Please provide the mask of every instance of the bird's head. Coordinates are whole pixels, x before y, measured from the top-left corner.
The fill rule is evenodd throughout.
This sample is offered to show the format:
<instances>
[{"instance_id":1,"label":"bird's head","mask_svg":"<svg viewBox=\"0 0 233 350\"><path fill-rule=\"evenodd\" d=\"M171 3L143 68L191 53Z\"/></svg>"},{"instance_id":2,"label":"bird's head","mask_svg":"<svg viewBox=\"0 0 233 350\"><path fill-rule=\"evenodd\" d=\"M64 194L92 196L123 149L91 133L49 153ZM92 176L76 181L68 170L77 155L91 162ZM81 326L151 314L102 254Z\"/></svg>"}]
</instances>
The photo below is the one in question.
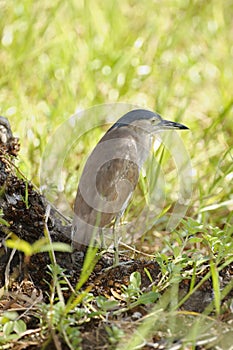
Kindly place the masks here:
<instances>
[{"instance_id":1,"label":"bird's head","mask_svg":"<svg viewBox=\"0 0 233 350\"><path fill-rule=\"evenodd\" d=\"M142 109L136 109L138 110L133 110L129 112L122 117L115 123L111 129L114 128L120 128L120 127L129 125L143 130L147 133L150 134L154 134L161 131L165 130L184 129L189 129L185 125L167 120L163 119L160 115L154 112Z\"/></svg>"}]
</instances>

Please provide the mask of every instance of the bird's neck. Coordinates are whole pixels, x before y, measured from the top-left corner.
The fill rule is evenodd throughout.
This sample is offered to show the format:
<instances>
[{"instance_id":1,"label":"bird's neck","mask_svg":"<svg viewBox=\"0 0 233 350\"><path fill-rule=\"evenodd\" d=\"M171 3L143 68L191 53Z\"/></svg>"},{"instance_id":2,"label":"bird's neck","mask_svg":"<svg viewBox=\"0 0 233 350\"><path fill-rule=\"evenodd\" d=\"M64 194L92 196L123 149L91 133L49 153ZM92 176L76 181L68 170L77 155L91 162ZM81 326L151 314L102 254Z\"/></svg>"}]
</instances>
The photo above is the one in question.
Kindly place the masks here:
<instances>
[{"instance_id":1,"label":"bird's neck","mask_svg":"<svg viewBox=\"0 0 233 350\"><path fill-rule=\"evenodd\" d=\"M137 127L134 127L132 131L134 132L132 133L136 143L137 147L138 158L140 165L141 168L148 157L151 149L152 143L152 136L145 130L141 128L140 127L139 131Z\"/></svg>"}]
</instances>

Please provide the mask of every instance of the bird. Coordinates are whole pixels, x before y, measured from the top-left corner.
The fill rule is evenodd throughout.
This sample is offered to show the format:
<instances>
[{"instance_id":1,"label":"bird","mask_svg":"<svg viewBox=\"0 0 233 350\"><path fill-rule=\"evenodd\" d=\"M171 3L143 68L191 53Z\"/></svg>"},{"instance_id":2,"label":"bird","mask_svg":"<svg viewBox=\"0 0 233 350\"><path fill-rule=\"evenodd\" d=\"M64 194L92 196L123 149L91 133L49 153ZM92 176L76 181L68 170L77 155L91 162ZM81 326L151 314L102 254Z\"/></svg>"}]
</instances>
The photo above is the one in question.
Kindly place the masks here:
<instances>
[{"instance_id":1,"label":"bird","mask_svg":"<svg viewBox=\"0 0 233 350\"><path fill-rule=\"evenodd\" d=\"M100 244L104 244L104 239L101 235L103 229L113 224L114 256L115 264L119 264L118 238L115 228L127 207L138 182L140 171L150 152L154 135L166 130L184 130L189 128L182 124L164 119L157 113L145 109L134 109L124 115L110 127L94 148L88 157L81 175L74 204L74 215L72 225L71 238L74 249L81 249L81 247L97 244L97 237L102 237Z\"/></svg>"}]
</instances>

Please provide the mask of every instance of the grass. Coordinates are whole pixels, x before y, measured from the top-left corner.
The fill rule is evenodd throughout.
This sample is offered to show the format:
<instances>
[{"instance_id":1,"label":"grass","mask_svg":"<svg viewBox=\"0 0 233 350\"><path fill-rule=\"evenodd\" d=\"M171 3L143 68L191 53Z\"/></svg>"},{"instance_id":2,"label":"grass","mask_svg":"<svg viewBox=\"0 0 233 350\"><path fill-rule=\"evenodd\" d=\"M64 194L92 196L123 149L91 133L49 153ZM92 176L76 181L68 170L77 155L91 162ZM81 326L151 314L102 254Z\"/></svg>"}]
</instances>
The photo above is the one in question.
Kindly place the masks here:
<instances>
[{"instance_id":1,"label":"grass","mask_svg":"<svg viewBox=\"0 0 233 350\"><path fill-rule=\"evenodd\" d=\"M155 303L154 307L137 329L127 329L113 323L108 324L106 330L111 348L135 349L150 339L152 329L168 339L182 338L184 348L194 349L197 335L204 336L203 345L208 333L218 337L227 325L219 320L224 312L223 296L232 290L232 282L222 290L219 283L221 270L232 263L233 189L232 141L233 133L232 127L233 31L232 18L233 4L231 0L193 1L175 0L139 2L135 0L102 2L98 0L44 2L1 0L0 5L1 19L0 26L1 40L0 61L0 114L9 118L13 131L20 136L22 147L18 164L22 172L36 185L40 185L39 171L49 140L54 140L54 133L60 125L67 125L67 119L74 113L97 105L111 103L123 103L155 110L168 119L181 122L189 127L191 131L182 133L181 137L192 163L192 195L188 210L182 223L169 235L164 232L169 215L169 209L140 243L145 251L154 253L161 269L161 279L151 292L158 293L166 292ZM53 300L50 305L43 305L40 318L45 333L51 331L60 334L71 349L80 346L80 329L71 325L81 323L93 318L107 319L113 305L105 299L97 299L87 291L82 291L72 309L61 301ZM65 164L63 169L66 202L71 205L74 199L79 173L87 154L105 131L105 127L101 126L82 138L64 159L64 153L58 161ZM214 292L214 302L202 315L179 311L178 284L184 279L190 279L190 289L185 298L189 297L207 277L211 278ZM166 205L173 207L173 190L176 185L175 165L170 160L167 150L162 158L160 151L155 151L156 159L163 159L162 168L166 176ZM131 276L131 291L124 291L125 299L117 304L123 311L142 299L139 276ZM14 336L25 332L25 326L10 314L4 318L6 340L10 341ZM132 222L137 215L137 209L144 196L145 180L142 176L127 217ZM130 336L127 345L117 345L123 333ZM220 339L220 346L227 350L228 338ZM53 270L59 282L63 272ZM197 283L198 277L204 272L203 280ZM146 304L151 302L150 295L146 295ZM50 319L46 317L48 308L51 312ZM180 328L174 325L174 320L180 324ZM188 332L186 322L191 325ZM85 116L91 115L91 109Z\"/></svg>"}]
</instances>

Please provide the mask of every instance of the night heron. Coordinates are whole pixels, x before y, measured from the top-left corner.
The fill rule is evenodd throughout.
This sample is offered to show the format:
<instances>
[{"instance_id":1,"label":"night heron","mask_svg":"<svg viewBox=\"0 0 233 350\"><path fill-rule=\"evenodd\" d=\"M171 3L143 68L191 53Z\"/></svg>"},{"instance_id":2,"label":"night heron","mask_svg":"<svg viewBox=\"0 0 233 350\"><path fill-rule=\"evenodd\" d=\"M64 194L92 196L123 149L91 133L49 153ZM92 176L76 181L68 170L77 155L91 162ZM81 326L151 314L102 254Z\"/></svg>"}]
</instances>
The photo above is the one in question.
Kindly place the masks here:
<instances>
[{"instance_id":1,"label":"night heron","mask_svg":"<svg viewBox=\"0 0 233 350\"><path fill-rule=\"evenodd\" d=\"M149 155L152 143L152 136L155 134L164 130L189 129L184 125L174 122L162 119L160 115L151 111L140 109L136 109L129 112L123 116L109 129L98 143L88 158L85 165L80 179L74 206L74 217L72 227L72 238L73 246L78 249L83 245L96 244L96 240L102 229L113 223L113 233L115 253L115 263L118 264L118 238L115 230L115 226L124 212L126 208L138 182L140 170Z\"/></svg>"}]
</instances>

